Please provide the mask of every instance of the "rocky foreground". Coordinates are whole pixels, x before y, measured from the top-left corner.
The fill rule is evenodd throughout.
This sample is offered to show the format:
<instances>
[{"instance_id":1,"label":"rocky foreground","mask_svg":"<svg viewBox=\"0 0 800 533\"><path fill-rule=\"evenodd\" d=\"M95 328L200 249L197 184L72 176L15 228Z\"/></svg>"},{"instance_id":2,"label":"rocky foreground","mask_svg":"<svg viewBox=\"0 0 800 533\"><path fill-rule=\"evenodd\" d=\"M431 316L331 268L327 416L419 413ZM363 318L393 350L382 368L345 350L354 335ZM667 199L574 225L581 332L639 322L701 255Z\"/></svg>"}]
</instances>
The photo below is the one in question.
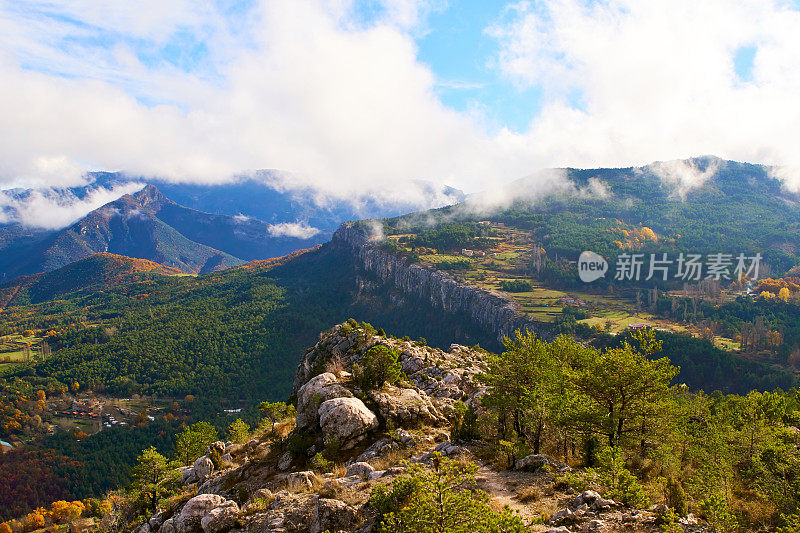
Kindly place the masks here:
<instances>
[{"instance_id":1,"label":"rocky foreground","mask_svg":"<svg viewBox=\"0 0 800 533\"><path fill-rule=\"evenodd\" d=\"M392 483L411 463L431 464L441 456L473 461L478 464L477 487L487 492L497 509L507 506L519 513L534 532L660 531L659 519L666 509L634 509L605 498L592 489L578 493L559 477L572 468L543 454L518 459L512 469L497 469L481 441L457 442L449 437L457 401L478 409L484 390L476 377L484 370L482 351L453 344L447 352L410 341L387 338L352 322L336 326L303 356L293 384L297 407L296 428L285 438L264 437L242 444L216 442L192 466L181 469L186 491L166 509L138 527L137 533L311 532L338 531L376 532L381 518L368 502L373 486ZM360 364L366 351L378 343L397 350L406 379L397 385L366 392L356 387L352 378L353 365ZM314 463L321 452L335 452L342 462L326 469ZM684 531L706 531L706 527L690 516L677 526Z\"/></svg>"}]
</instances>

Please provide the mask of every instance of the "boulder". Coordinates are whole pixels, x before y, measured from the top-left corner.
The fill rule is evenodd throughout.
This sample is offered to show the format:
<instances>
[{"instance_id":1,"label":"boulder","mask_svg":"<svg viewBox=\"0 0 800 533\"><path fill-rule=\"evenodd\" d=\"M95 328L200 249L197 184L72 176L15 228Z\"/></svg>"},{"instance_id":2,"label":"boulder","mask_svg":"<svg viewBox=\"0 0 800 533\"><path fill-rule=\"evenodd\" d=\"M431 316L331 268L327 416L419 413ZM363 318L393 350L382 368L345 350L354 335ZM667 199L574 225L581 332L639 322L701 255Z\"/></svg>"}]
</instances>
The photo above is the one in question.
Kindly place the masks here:
<instances>
[{"instance_id":1,"label":"boulder","mask_svg":"<svg viewBox=\"0 0 800 533\"><path fill-rule=\"evenodd\" d=\"M163 513L157 513L148 520L148 524L152 532L158 531L160 527L164 522L164 518Z\"/></svg>"},{"instance_id":2,"label":"boulder","mask_svg":"<svg viewBox=\"0 0 800 533\"><path fill-rule=\"evenodd\" d=\"M290 473L287 477L288 490L295 492L313 489L313 483L315 476L313 472L309 471L302 471L300 472L296 472Z\"/></svg>"},{"instance_id":3,"label":"boulder","mask_svg":"<svg viewBox=\"0 0 800 533\"><path fill-rule=\"evenodd\" d=\"M403 389L391 386L379 391L370 392L370 397L378 406L379 414L386 420L391 420L400 427L416 427L422 425L435 425L445 423L447 419L440 414L434 405L425 393L421 394L415 390L409 388Z\"/></svg>"},{"instance_id":4,"label":"boulder","mask_svg":"<svg viewBox=\"0 0 800 533\"><path fill-rule=\"evenodd\" d=\"M357 462L348 466L346 472L346 476L356 476L362 479L368 479L375 470L369 463L363 462Z\"/></svg>"},{"instance_id":5,"label":"boulder","mask_svg":"<svg viewBox=\"0 0 800 533\"><path fill-rule=\"evenodd\" d=\"M601 520L596 519L590 521L582 526L581 531L583 533L599 533L607 530L608 528L607 524Z\"/></svg>"},{"instance_id":6,"label":"boulder","mask_svg":"<svg viewBox=\"0 0 800 533\"><path fill-rule=\"evenodd\" d=\"M319 417L318 410L322 403L331 399L353 397L352 393L340 384L334 374L326 372L315 377L310 380L299 389L297 397L297 411L296 424L298 429L315 429L319 421Z\"/></svg>"},{"instance_id":7,"label":"boulder","mask_svg":"<svg viewBox=\"0 0 800 533\"><path fill-rule=\"evenodd\" d=\"M176 531L174 525L174 518L169 518L163 522L158 531L160 533L175 533Z\"/></svg>"},{"instance_id":8,"label":"boulder","mask_svg":"<svg viewBox=\"0 0 800 533\"><path fill-rule=\"evenodd\" d=\"M284 471L289 469L293 461L293 457L291 453L287 451L279 458L277 466L279 470Z\"/></svg>"},{"instance_id":9,"label":"boulder","mask_svg":"<svg viewBox=\"0 0 800 533\"><path fill-rule=\"evenodd\" d=\"M310 529L310 533L320 533L324 531L338 532L341 531L353 531L355 526L358 522L358 513L356 509L341 501L333 499L319 498L316 504L311 518Z\"/></svg>"},{"instance_id":10,"label":"boulder","mask_svg":"<svg viewBox=\"0 0 800 533\"><path fill-rule=\"evenodd\" d=\"M205 533L225 533L234 527L238 518L239 512L239 508L235 501L228 500L221 505L210 510L201 518L201 527Z\"/></svg>"},{"instance_id":11,"label":"boulder","mask_svg":"<svg viewBox=\"0 0 800 533\"><path fill-rule=\"evenodd\" d=\"M565 471L570 469L569 465L555 460L545 454L533 454L517 460L514 465L514 469L534 472L545 466L547 466L557 471Z\"/></svg>"},{"instance_id":12,"label":"boulder","mask_svg":"<svg viewBox=\"0 0 800 533\"><path fill-rule=\"evenodd\" d=\"M377 428L379 424L376 415L366 407L360 399L351 397L347 398L342 397L324 401L320 406L318 411L320 424L326 441L331 438L337 438L342 450L350 449L363 439L368 432Z\"/></svg>"},{"instance_id":13,"label":"boulder","mask_svg":"<svg viewBox=\"0 0 800 533\"><path fill-rule=\"evenodd\" d=\"M194 461L193 465L190 467L182 469L182 481L184 484L199 483L206 479L213 471L214 466L211 460L206 456L202 456Z\"/></svg>"},{"instance_id":14,"label":"boulder","mask_svg":"<svg viewBox=\"0 0 800 533\"><path fill-rule=\"evenodd\" d=\"M203 494L191 498L184 506L179 514L172 519L175 533L196 533L202 530L201 521L211 510L224 505L227 501L224 497L214 494Z\"/></svg>"},{"instance_id":15,"label":"boulder","mask_svg":"<svg viewBox=\"0 0 800 533\"><path fill-rule=\"evenodd\" d=\"M213 463L209 457L204 456L199 458L194 462L192 466L195 477L199 482L207 478L213 471L214 467Z\"/></svg>"},{"instance_id":16,"label":"boulder","mask_svg":"<svg viewBox=\"0 0 800 533\"><path fill-rule=\"evenodd\" d=\"M400 428L395 431L394 436L401 444L408 447L416 445L416 440L413 435L404 429Z\"/></svg>"},{"instance_id":17,"label":"boulder","mask_svg":"<svg viewBox=\"0 0 800 533\"><path fill-rule=\"evenodd\" d=\"M434 451L442 454L443 456L450 457L459 455L463 453L468 453L467 449L460 446L454 444L448 441L446 441L439 444L435 447Z\"/></svg>"},{"instance_id":18,"label":"boulder","mask_svg":"<svg viewBox=\"0 0 800 533\"><path fill-rule=\"evenodd\" d=\"M559 525L563 523L571 522L574 518L573 513L570 509L566 508L558 511L553 514L547 524L554 525Z\"/></svg>"},{"instance_id":19,"label":"boulder","mask_svg":"<svg viewBox=\"0 0 800 533\"><path fill-rule=\"evenodd\" d=\"M617 505L617 503L613 500L605 499L598 493L592 490L588 490L575 497L573 501L569 506L573 509L577 509L584 505L585 505L590 509L596 511L601 511Z\"/></svg>"}]
</instances>

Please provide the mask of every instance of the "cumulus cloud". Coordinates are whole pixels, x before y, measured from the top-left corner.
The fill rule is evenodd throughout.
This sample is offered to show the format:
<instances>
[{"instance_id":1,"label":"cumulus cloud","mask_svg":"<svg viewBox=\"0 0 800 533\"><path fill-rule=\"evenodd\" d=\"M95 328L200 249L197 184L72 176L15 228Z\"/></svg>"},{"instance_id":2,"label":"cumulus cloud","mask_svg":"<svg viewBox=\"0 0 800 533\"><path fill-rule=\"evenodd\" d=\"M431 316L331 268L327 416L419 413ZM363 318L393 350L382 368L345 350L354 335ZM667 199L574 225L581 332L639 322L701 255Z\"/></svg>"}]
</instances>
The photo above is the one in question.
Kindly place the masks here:
<instances>
[{"instance_id":1,"label":"cumulus cloud","mask_svg":"<svg viewBox=\"0 0 800 533\"><path fill-rule=\"evenodd\" d=\"M320 233L319 229L311 226L304 222L294 222L292 223L285 223L273 224L268 227L269 235L275 237L289 237L301 239L309 239Z\"/></svg>"},{"instance_id":2,"label":"cumulus cloud","mask_svg":"<svg viewBox=\"0 0 800 533\"><path fill-rule=\"evenodd\" d=\"M393 199L408 194L407 179L427 179L477 192L545 167L627 166L704 154L778 165L781 177L800 176L798 145L800 70L796 59L800 46L800 14L782 0L651 0L548 0L512 3L487 31L499 48L491 67L522 89L541 89L543 100L524 131L489 131L481 117L444 106L436 88L446 82L419 60L416 39L427 30L427 14L445 4L431 0L307 0L256 0L231 9L228 3L161 0L157 9L135 4L55 0L0 4L0 183L7 186L79 183L86 169L123 170L133 175L207 183L225 182L259 168L279 168L287 189L313 191L322 198L364 196L378 191ZM744 77L737 75L733 57L743 47L756 50L751 71ZM551 187L547 173L525 185L537 194ZM378 13L365 21L357 15L365 3Z\"/></svg>"},{"instance_id":3,"label":"cumulus cloud","mask_svg":"<svg viewBox=\"0 0 800 533\"><path fill-rule=\"evenodd\" d=\"M799 166L797 123L800 113L795 96L800 89L800 69L795 59L800 48L800 15L789 2L778 0L711 0L698 3L690 0L604 0L598 1L556 0L541 2L519 2L507 8L505 16L489 30L502 45L497 64L503 73L522 87L542 87L548 100L522 137L531 150L547 155L555 165L590 166L624 166L711 153L725 158ZM752 68L745 76L738 76L734 58L743 47L755 50Z\"/></svg>"},{"instance_id":4,"label":"cumulus cloud","mask_svg":"<svg viewBox=\"0 0 800 533\"><path fill-rule=\"evenodd\" d=\"M128 183L111 189L100 187L92 189L82 198L77 197L67 189L32 190L19 197L14 196L12 191L0 191L0 223L17 222L28 227L46 229L58 229L69 225L77 221L90 211L97 209L123 195L135 192L144 186L140 183ZM108 208L102 213L108 217L119 216L119 210Z\"/></svg>"}]
</instances>

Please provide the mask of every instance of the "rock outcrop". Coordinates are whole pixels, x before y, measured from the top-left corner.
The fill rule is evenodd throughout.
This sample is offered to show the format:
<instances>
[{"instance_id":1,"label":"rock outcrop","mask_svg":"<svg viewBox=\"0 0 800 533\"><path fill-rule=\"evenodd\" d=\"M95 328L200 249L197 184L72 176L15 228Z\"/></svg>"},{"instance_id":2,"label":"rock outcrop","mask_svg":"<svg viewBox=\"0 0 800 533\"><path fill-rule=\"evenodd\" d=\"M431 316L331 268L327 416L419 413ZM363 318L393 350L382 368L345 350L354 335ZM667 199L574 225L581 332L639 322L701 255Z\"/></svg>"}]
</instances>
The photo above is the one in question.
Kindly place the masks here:
<instances>
[{"instance_id":1,"label":"rock outcrop","mask_svg":"<svg viewBox=\"0 0 800 533\"><path fill-rule=\"evenodd\" d=\"M426 301L434 308L451 313L463 313L486 330L494 333L500 341L503 336L512 334L515 329L529 329L541 335L548 335L537 323L522 316L518 313L514 303L498 295L482 289L461 284L446 273L409 263L407 260L378 247L364 228L355 223L344 223L333 235L331 244L344 250L354 257L359 267L371 273L406 294L414 294Z\"/></svg>"},{"instance_id":2,"label":"rock outcrop","mask_svg":"<svg viewBox=\"0 0 800 533\"><path fill-rule=\"evenodd\" d=\"M366 407L360 399L351 397L329 399L321 404L318 411L320 424L325 440L329 441L335 438L344 450L352 448L359 442L364 439L369 431L376 429L379 425L376 415Z\"/></svg>"},{"instance_id":3,"label":"rock outcrop","mask_svg":"<svg viewBox=\"0 0 800 533\"><path fill-rule=\"evenodd\" d=\"M545 510L550 517L548 524L532 526L532 531L574 532L629 531L659 532L661 511L632 509L590 490L577 495L557 477L570 466L543 454L524 456L510 469L497 469L481 459L489 449L485 443L460 441L449 429L455 412L454 403L461 400L481 414L480 398L486 393L477 377L485 368L484 352L455 344L445 351L407 340L384 337L365 325L350 321L327 332L301 359L294 384L298 407L295 430L283 439L256 438L244 444L214 442L192 466L181 470L188 485L180 499L136 527L137 533L269 533L375 532L381 519L369 502L370 495L377 485L392 485L415 464L435 468L442 456L478 462L477 483L498 506L509 505L532 525ZM393 385L386 384L373 390L361 390L353 376L354 364L362 364L367 351L380 344L398 352L398 360L406 376ZM707 531L699 520L689 516L680 523L686 533ZM536 494L534 501L543 504L534 512L524 494Z\"/></svg>"}]
</instances>

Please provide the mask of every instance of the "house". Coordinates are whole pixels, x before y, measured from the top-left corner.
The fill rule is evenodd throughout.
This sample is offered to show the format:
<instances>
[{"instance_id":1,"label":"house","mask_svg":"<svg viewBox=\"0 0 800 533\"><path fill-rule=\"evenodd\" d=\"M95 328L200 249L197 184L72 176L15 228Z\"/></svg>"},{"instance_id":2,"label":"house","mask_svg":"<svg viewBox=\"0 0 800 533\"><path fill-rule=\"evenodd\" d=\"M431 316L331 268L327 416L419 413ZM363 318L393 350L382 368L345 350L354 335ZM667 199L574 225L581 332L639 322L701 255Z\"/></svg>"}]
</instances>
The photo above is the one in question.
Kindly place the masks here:
<instances>
[{"instance_id":1,"label":"house","mask_svg":"<svg viewBox=\"0 0 800 533\"><path fill-rule=\"evenodd\" d=\"M12 450L13 450L13 446L9 443L5 441L1 440L0 441L0 454L3 454Z\"/></svg>"},{"instance_id":2,"label":"house","mask_svg":"<svg viewBox=\"0 0 800 533\"><path fill-rule=\"evenodd\" d=\"M468 257L473 257L474 255L474 251L469 249L462 249L461 251L461 255Z\"/></svg>"},{"instance_id":3,"label":"house","mask_svg":"<svg viewBox=\"0 0 800 533\"><path fill-rule=\"evenodd\" d=\"M632 323L628 325L629 332L630 331L636 331L645 329L650 327L650 325L646 323Z\"/></svg>"}]
</instances>

